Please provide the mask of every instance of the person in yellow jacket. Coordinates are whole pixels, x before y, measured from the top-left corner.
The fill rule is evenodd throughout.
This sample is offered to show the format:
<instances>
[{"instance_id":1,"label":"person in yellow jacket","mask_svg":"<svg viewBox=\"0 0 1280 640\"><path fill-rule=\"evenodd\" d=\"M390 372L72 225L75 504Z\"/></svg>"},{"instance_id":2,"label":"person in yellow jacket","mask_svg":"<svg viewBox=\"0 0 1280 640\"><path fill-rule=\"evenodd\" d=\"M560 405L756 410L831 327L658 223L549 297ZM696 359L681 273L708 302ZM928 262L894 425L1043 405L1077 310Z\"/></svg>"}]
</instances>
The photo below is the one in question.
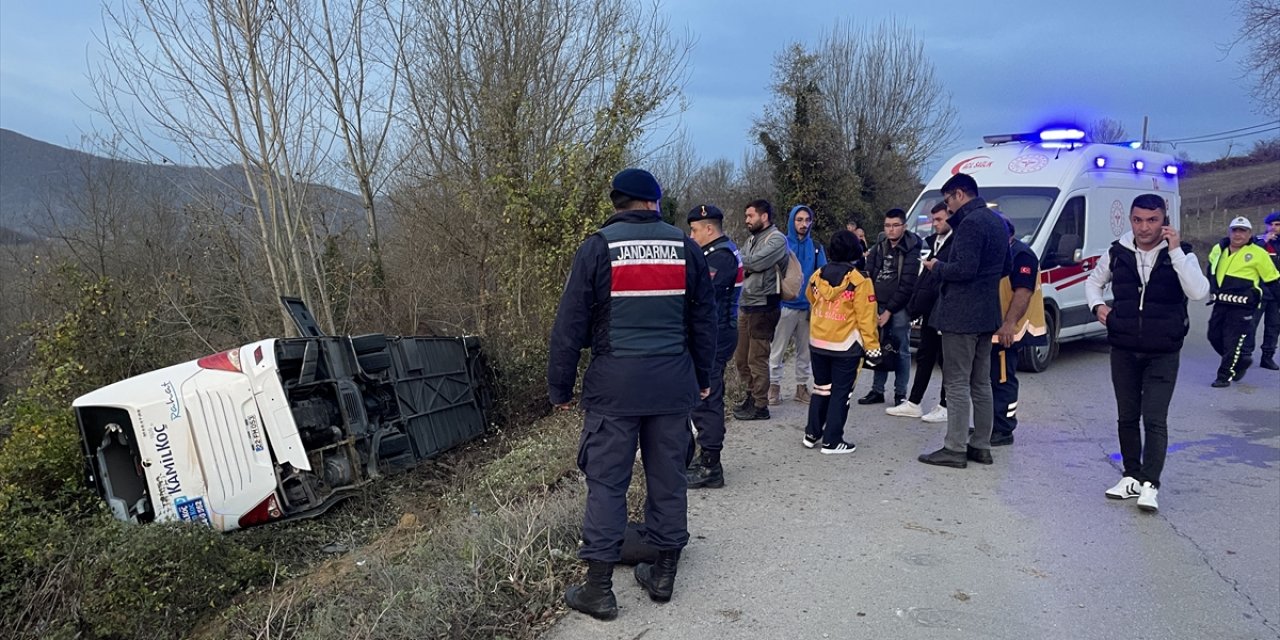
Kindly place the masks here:
<instances>
[{"instance_id":1,"label":"person in yellow jacket","mask_svg":"<svg viewBox=\"0 0 1280 640\"><path fill-rule=\"evenodd\" d=\"M990 442L992 447L1011 445L1014 441L1014 432L1018 423L1017 416L1019 383L1017 378L1018 356L1023 346L1042 346L1047 344L1047 331L1038 265L1039 261L1032 249L1016 237L1013 223L1006 217L1001 216L1009 235L1010 249L1005 269L1006 273L1000 282L1000 297L1003 323L992 337L993 346L991 354L991 382L993 394L994 416L993 430Z\"/></svg>"},{"instance_id":2,"label":"person in yellow jacket","mask_svg":"<svg viewBox=\"0 0 1280 640\"><path fill-rule=\"evenodd\" d=\"M1253 242L1251 221L1244 217L1237 217L1229 224L1229 235L1213 247L1208 255L1209 277L1213 308L1208 327L1208 340L1221 358L1216 378L1211 386L1221 388L1241 379L1251 364L1251 353L1243 350L1247 333L1252 327L1253 315L1259 311L1264 287L1276 292L1280 287L1280 275L1266 250Z\"/></svg>"},{"instance_id":3,"label":"person in yellow jacket","mask_svg":"<svg viewBox=\"0 0 1280 640\"><path fill-rule=\"evenodd\" d=\"M804 290L811 306L809 343L814 386L803 443L807 449L821 445L822 454L846 454L856 450L856 444L845 441L844 432L853 387L863 359L875 360L880 357L876 299L873 282L860 273L854 263L862 257L862 245L851 231L841 230L833 235L827 250L828 263L812 275Z\"/></svg>"}]
</instances>

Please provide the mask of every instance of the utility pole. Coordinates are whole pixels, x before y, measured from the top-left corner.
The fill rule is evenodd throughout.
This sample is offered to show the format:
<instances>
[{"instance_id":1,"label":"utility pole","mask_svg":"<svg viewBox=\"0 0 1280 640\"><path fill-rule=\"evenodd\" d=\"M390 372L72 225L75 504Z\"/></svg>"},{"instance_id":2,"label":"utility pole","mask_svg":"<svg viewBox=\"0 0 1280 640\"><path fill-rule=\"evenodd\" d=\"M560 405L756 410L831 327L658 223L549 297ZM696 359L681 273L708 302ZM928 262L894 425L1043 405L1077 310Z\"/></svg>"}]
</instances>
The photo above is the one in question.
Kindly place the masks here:
<instances>
[{"instance_id":1,"label":"utility pole","mask_svg":"<svg viewBox=\"0 0 1280 640\"><path fill-rule=\"evenodd\" d=\"M1148 132L1148 124L1149 116L1144 115L1143 122L1142 131L1141 146L1142 150L1147 148Z\"/></svg>"}]
</instances>

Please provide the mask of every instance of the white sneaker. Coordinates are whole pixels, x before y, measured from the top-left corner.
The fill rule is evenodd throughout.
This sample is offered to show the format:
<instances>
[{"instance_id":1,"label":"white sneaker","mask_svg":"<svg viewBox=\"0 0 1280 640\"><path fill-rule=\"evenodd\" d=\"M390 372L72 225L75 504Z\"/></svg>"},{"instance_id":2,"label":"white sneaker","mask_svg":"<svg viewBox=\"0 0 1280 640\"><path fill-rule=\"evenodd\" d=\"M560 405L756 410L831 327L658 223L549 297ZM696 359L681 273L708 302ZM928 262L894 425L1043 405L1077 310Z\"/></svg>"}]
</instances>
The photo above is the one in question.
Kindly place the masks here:
<instances>
[{"instance_id":1,"label":"white sneaker","mask_svg":"<svg viewBox=\"0 0 1280 640\"><path fill-rule=\"evenodd\" d=\"M918 418L924 415L919 405L908 401L904 401L896 406L886 408L885 413L893 416Z\"/></svg>"},{"instance_id":2,"label":"white sneaker","mask_svg":"<svg viewBox=\"0 0 1280 640\"><path fill-rule=\"evenodd\" d=\"M813 437L805 433L803 440L803 445L807 448L811 449L817 446L821 441L821 437Z\"/></svg>"},{"instance_id":3,"label":"white sneaker","mask_svg":"<svg viewBox=\"0 0 1280 640\"><path fill-rule=\"evenodd\" d=\"M1106 498L1122 500L1139 497L1141 487L1138 481L1133 477L1125 476L1114 486L1105 491Z\"/></svg>"},{"instance_id":4,"label":"white sneaker","mask_svg":"<svg viewBox=\"0 0 1280 640\"><path fill-rule=\"evenodd\" d=\"M1149 482L1143 482L1141 486L1140 493L1137 501L1137 505L1139 509L1150 512L1156 512L1158 509L1157 497L1158 493L1158 489Z\"/></svg>"},{"instance_id":5,"label":"white sneaker","mask_svg":"<svg viewBox=\"0 0 1280 640\"><path fill-rule=\"evenodd\" d=\"M922 421L929 423L945 423L948 419L948 415L947 408L943 406L938 406L921 417Z\"/></svg>"}]
</instances>

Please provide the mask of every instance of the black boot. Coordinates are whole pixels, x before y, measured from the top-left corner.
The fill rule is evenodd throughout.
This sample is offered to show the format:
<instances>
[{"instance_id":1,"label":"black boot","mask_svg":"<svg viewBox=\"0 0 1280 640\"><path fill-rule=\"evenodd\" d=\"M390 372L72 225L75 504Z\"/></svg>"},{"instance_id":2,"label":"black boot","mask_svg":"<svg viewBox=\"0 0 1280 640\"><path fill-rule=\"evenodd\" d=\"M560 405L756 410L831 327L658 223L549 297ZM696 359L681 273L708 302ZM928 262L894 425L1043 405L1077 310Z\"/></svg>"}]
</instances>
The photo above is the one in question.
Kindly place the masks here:
<instances>
[{"instance_id":1,"label":"black boot","mask_svg":"<svg viewBox=\"0 0 1280 640\"><path fill-rule=\"evenodd\" d=\"M720 463L718 450L714 452L703 450L698 462L688 468L686 475L689 489L704 488L722 488L724 484L723 470Z\"/></svg>"},{"instance_id":2,"label":"black boot","mask_svg":"<svg viewBox=\"0 0 1280 640\"><path fill-rule=\"evenodd\" d=\"M572 608L601 620L612 620L618 616L618 608L616 598L612 590L612 581L613 563L588 561L588 570L584 584L572 586L567 589L564 598L566 603Z\"/></svg>"},{"instance_id":3,"label":"black boot","mask_svg":"<svg viewBox=\"0 0 1280 640\"><path fill-rule=\"evenodd\" d=\"M1278 365L1274 359L1274 354L1263 353L1260 365L1261 368L1271 370L1280 370L1280 365Z\"/></svg>"},{"instance_id":4,"label":"black boot","mask_svg":"<svg viewBox=\"0 0 1280 640\"><path fill-rule=\"evenodd\" d=\"M750 410L754 410L755 404L752 396L749 392L744 399L740 404L735 406L735 411L741 410L742 411Z\"/></svg>"},{"instance_id":5,"label":"black boot","mask_svg":"<svg viewBox=\"0 0 1280 640\"><path fill-rule=\"evenodd\" d=\"M642 563L636 566L634 573L637 581L648 593L651 599L658 602L666 602L671 599L681 550L664 550L659 552L657 564Z\"/></svg>"}]
</instances>

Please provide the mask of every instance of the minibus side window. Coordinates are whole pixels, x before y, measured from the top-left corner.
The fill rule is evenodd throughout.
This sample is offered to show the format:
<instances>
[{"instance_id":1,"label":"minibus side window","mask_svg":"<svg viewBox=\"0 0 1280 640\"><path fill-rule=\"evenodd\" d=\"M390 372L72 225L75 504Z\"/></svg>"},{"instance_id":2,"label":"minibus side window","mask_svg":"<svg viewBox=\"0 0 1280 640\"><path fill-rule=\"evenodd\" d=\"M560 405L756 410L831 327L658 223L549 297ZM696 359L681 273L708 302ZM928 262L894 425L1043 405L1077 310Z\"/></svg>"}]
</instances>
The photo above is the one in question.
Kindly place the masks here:
<instances>
[{"instance_id":1,"label":"minibus side window","mask_svg":"<svg viewBox=\"0 0 1280 640\"><path fill-rule=\"evenodd\" d=\"M1047 268L1076 263L1075 252L1082 248L1085 235L1085 196L1077 196L1071 198L1065 205L1049 237L1042 260L1042 267Z\"/></svg>"}]
</instances>

